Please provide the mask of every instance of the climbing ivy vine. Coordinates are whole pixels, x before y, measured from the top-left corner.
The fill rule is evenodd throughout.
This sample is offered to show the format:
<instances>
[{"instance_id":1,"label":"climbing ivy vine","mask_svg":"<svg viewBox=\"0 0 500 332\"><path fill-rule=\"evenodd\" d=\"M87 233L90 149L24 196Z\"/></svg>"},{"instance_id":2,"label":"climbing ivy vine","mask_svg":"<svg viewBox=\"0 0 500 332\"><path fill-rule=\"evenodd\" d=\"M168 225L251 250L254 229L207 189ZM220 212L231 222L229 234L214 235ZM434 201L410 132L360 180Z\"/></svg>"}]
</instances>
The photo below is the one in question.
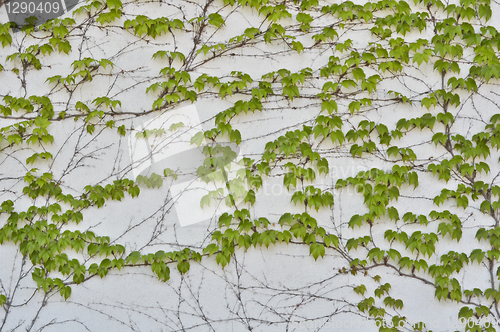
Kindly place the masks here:
<instances>
[{"instance_id":1,"label":"climbing ivy vine","mask_svg":"<svg viewBox=\"0 0 500 332\"><path fill-rule=\"evenodd\" d=\"M12 23L0 24L0 107L1 217L0 330L47 330L59 324L76 324L80 330L92 330L92 319L66 318L49 307L76 306L134 331L153 323L171 330L221 330L238 323L242 329L310 330L332 328L336 317L361 317L381 331L419 331L436 330L495 331L500 323L500 185L498 164L500 143L500 34L492 22L500 7L489 0L464 0L454 3L437 0L351 2L246 0L152 1L88 0L70 14L38 25L31 21L19 27ZM158 289L170 289L178 300L146 306L109 305L126 312L129 319L107 311L100 302L84 300L83 293L98 294L107 280L115 275ZM188 188L176 196L169 188L190 175L207 184L206 193L190 202L194 208L223 207L223 212L210 215L195 232L178 226L178 197L191 195ZM190 129L190 145L204 157L189 174L167 166L140 166L177 142L184 129ZM224 280L216 292L233 288L235 305L227 296L227 313L211 319L206 307L220 300L205 299L191 287L169 286L199 276L199 284L207 284L203 267ZM165 126L155 121L194 103L201 125L193 126L181 121ZM253 271L267 258L274 263L261 266L263 273L278 266L283 280L259 282ZM436 317L440 309L454 312L433 326L424 308L415 311L415 303L425 303ZM147 145L151 152L144 159L134 160L130 142ZM194 299L196 310L180 309L188 297ZM154 307L162 312L158 317L150 311ZM117 297L121 291L108 290Z\"/></svg>"}]
</instances>

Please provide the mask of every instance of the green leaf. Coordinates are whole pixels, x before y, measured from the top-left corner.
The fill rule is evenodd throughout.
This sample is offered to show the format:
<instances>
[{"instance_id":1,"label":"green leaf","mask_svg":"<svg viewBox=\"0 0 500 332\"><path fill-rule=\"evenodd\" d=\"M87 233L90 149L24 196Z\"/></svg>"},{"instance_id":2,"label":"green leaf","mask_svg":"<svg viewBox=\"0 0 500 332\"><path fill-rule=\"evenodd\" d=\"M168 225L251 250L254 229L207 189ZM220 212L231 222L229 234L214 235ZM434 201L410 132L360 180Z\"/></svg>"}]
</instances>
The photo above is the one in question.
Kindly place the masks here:
<instances>
[{"instance_id":1,"label":"green leaf","mask_svg":"<svg viewBox=\"0 0 500 332\"><path fill-rule=\"evenodd\" d=\"M216 260L217 264L219 264L224 268L228 263L229 265L230 260L230 256L227 256L221 252L216 255Z\"/></svg>"},{"instance_id":2,"label":"green leaf","mask_svg":"<svg viewBox=\"0 0 500 332\"><path fill-rule=\"evenodd\" d=\"M310 248L310 254L315 258L313 259L317 260L319 256L324 257L325 253L325 249L324 245L316 243L311 243Z\"/></svg>"},{"instance_id":3,"label":"green leaf","mask_svg":"<svg viewBox=\"0 0 500 332\"><path fill-rule=\"evenodd\" d=\"M60 293L62 297L63 296L66 301L70 296L71 294L71 287L69 286L65 286L60 289Z\"/></svg>"},{"instance_id":4,"label":"green leaf","mask_svg":"<svg viewBox=\"0 0 500 332\"><path fill-rule=\"evenodd\" d=\"M181 260L177 265L177 268L180 273L183 274L188 272L190 268L190 264L189 261L185 260Z\"/></svg>"},{"instance_id":5,"label":"green leaf","mask_svg":"<svg viewBox=\"0 0 500 332\"><path fill-rule=\"evenodd\" d=\"M394 207L388 207L387 210L389 218L394 221L398 221L399 219L399 215L398 210Z\"/></svg>"},{"instance_id":6,"label":"green leaf","mask_svg":"<svg viewBox=\"0 0 500 332\"><path fill-rule=\"evenodd\" d=\"M415 189L419 184L418 177L418 176L416 172L409 172L408 175L408 183L409 185L413 185Z\"/></svg>"},{"instance_id":7,"label":"green leaf","mask_svg":"<svg viewBox=\"0 0 500 332\"><path fill-rule=\"evenodd\" d=\"M208 23L217 27L217 28L221 28L224 24L225 26L225 22L221 15L217 13L210 13L208 17Z\"/></svg>"},{"instance_id":8,"label":"green leaf","mask_svg":"<svg viewBox=\"0 0 500 332\"><path fill-rule=\"evenodd\" d=\"M196 144L198 147L201 146L202 143L205 137L203 132L199 131L201 132L196 133L191 139L191 144Z\"/></svg>"},{"instance_id":9,"label":"green leaf","mask_svg":"<svg viewBox=\"0 0 500 332\"><path fill-rule=\"evenodd\" d=\"M336 248L338 247L340 242L337 236L333 234L329 235L325 235L324 238L325 246L328 247L332 246Z\"/></svg>"},{"instance_id":10,"label":"green leaf","mask_svg":"<svg viewBox=\"0 0 500 332\"><path fill-rule=\"evenodd\" d=\"M133 251L127 256L126 261L127 264L132 263L130 264L134 265L141 259L141 255L140 252L136 251Z\"/></svg>"},{"instance_id":11,"label":"green leaf","mask_svg":"<svg viewBox=\"0 0 500 332\"><path fill-rule=\"evenodd\" d=\"M210 206L211 198L212 197L211 193L204 195L201 200L200 202L200 206L202 209L205 204L208 208Z\"/></svg>"},{"instance_id":12,"label":"green leaf","mask_svg":"<svg viewBox=\"0 0 500 332\"><path fill-rule=\"evenodd\" d=\"M217 252L219 249L219 248L216 244L212 243L203 249L203 253L206 254L208 253L209 255L210 256Z\"/></svg>"}]
</instances>

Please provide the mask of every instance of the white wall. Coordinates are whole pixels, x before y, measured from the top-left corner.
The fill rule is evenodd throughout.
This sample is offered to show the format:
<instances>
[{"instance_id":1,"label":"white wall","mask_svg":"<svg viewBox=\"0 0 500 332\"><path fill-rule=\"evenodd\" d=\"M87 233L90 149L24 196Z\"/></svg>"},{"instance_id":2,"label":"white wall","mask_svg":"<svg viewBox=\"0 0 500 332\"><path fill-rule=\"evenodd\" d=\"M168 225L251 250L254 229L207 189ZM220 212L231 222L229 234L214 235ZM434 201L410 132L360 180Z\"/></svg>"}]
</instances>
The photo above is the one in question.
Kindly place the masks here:
<instances>
[{"instance_id":1,"label":"white wall","mask_svg":"<svg viewBox=\"0 0 500 332\"><path fill-rule=\"evenodd\" d=\"M201 13L200 1L124 2L124 17L110 24L88 23L84 14L74 17L82 26L70 31L71 54L40 55L43 68L16 75L11 69L20 68L20 62L6 62L7 56L32 44L45 44L49 35L39 30L27 38L21 32L13 33L13 46L0 49L0 62L6 69L0 73L0 96L48 95L57 113L64 111L77 116L76 101L89 102L103 95L121 101L121 106L96 123L95 133L88 136L82 119L55 121L50 125L55 141L47 148L55 159L26 165L25 159L42 148L31 145L5 151L0 158L1 200L14 200L16 212L26 210L30 205L45 205L44 199L31 200L22 194L22 178L30 167L39 168L38 174L50 171L66 193L79 196L88 184L106 185L116 179L136 177L147 172L152 159L157 168L183 166L179 180L166 179L160 189L141 186L140 197L107 202L102 208L91 207L83 211L84 219L80 224L63 225L63 229L92 231L125 246L127 254L135 250L150 253L188 248L199 251L209 244L220 214L228 209L223 206L200 209L200 192L207 189L193 174L199 155L188 140L195 132L212 128L215 116L239 99L249 99L249 94L234 95L221 100L215 90L199 93L197 102L169 106L161 112L149 112L158 93L145 93L147 86L162 81L157 72L169 62L150 58L158 50L177 50L187 55L194 48L192 27L156 38L140 38L121 28L124 21L142 13L151 17L190 18ZM354 275L338 272L349 264L336 250L327 249L325 257L316 261L310 255L308 246L298 243L282 244L237 250L230 264L223 269L212 257L204 257L201 263L192 262L190 271L182 276L171 264L171 279L166 282L159 281L149 266L114 269L104 278L94 277L79 285L72 285L72 296L66 301L56 292L37 291L31 276L33 265L22 257L15 244L6 242L1 245L0 294L7 294L11 305L0 310L1 331L328 331L376 331L375 323L357 310L356 305L362 298L351 289L363 282L372 293L377 284L372 277L379 275L392 285L391 297L403 299L404 308L389 313L405 315L408 323L425 322L432 331L464 330L462 325L455 327L458 310L464 305L435 299L433 286L421 280L434 280L421 271L410 277L401 276L393 269L382 266ZM373 95L344 90L337 101L345 132L365 119L385 124L392 130L400 117L413 118L427 112L418 102L431 89L439 89L441 82L430 63L419 68L406 68L404 76L380 73L385 79ZM452 188L456 180L445 183L424 171L429 161L447 158L445 150L430 143L431 131L426 129L420 133L411 132L394 145L412 147L418 156L420 187L404 186L396 205L402 217L404 212L427 213L434 209L450 209L460 217L465 228L461 243L443 238L428 265L450 250L468 253L478 245L473 238L477 229L493 222L478 211L479 202L475 202L466 210L458 209L453 200L438 208L431 201L443 187ZM317 140L311 143L328 160L330 173L317 179L316 186L333 193L335 200L333 207L309 211L328 232L339 235L343 246L348 237L369 235L368 227L349 229L347 223L352 215L368 212L362 197L353 188L335 189L336 181L376 167L389 171L396 162L382 152L353 159L349 152L352 142L340 146ZM193 79L203 73L227 78L234 69L248 73L256 82L265 73L285 67L293 72L309 66L316 76L332 54L335 43L325 43L299 54L282 42L251 42L217 57L198 55L188 67ZM236 149L240 157L260 158L266 143L292 130L313 124L320 111L320 101L314 99L325 79L317 78L305 83L301 97L291 101L280 95L269 98L262 112L242 114L230 122L242 133L242 144ZM451 131L467 136L482 129L491 116L498 112L498 85L493 81L472 98L463 92L461 107L452 110L457 119ZM266 217L279 229L278 221L283 212L302 213L305 209L290 202L291 194L282 186L284 167L277 165L257 193L256 203L249 208L253 218ZM248 8L236 10L227 7L219 11L226 19L226 27L220 30L208 28L201 39L208 44L224 41L251 26L259 27L265 18ZM113 68L99 69L92 81L69 88L44 82L49 76L72 74L71 62L85 57L106 58L115 63ZM457 275L465 287L487 287L490 277L484 268L473 264ZM396 224L384 216L373 230L373 237L378 246L387 249L392 246L383 237L385 230L403 226L409 234L422 226ZM353 39L353 48L366 51L372 38L364 25L343 30L339 40ZM180 120L187 126L155 140L137 140L136 133L146 126L167 128ZM375 104L352 116L348 109L349 101L363 97L373 98ZM414 100L413 106L393 102L387 90L399 91ZM87 266L102 259L68 250L68 255L78 259ZM124 137L103 125L112 118L128 130ZM493 182L498 170L495 151L490 164L492 171L483 180ZM292 30L306 47L314 45L310 35ZM432 38L432 28L420 34L408 34L405 39ZM31 116L0 118L3 127ZM364 250L349 252L350 257L367 257ZM329 17L320 17L317 24L330 24ZM223 6L221 1L212 3L211 12ZM184 152L182 161L171 157ZM436 223L429 226L428 231L437 231ZM147 143L155 154L147 154ZM281 24L295 24L291 18ZM412 330L409 323L400 330ZM493 3L494 13L498 13L498 5ZM179 69L182 63L175 61L174 66ZM469 61L473 55L469 53L464 58Z\"/></svg>"}]
</instances>

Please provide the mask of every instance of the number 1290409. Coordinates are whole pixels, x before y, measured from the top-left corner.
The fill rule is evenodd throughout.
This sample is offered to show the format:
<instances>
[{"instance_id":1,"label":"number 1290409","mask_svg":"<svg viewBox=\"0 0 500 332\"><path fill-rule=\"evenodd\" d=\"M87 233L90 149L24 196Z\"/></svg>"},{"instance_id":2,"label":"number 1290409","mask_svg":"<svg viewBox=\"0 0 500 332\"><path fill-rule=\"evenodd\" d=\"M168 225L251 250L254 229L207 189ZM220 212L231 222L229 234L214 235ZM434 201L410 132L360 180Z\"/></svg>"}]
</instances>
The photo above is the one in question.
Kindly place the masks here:
<instances>
[{"instance_id":1,"label":"number 1290409","mask_svg":"<svg viewBox=\"0 0 500 332\"><path fill-rule=\"evenodd\" d=\"M8 2L5 4L8 14L41 14L43 13L48 14L50 13L55 14L60 12L62 6L57 2L14 2L12 3Z\"/></svg>"}]
</instances>

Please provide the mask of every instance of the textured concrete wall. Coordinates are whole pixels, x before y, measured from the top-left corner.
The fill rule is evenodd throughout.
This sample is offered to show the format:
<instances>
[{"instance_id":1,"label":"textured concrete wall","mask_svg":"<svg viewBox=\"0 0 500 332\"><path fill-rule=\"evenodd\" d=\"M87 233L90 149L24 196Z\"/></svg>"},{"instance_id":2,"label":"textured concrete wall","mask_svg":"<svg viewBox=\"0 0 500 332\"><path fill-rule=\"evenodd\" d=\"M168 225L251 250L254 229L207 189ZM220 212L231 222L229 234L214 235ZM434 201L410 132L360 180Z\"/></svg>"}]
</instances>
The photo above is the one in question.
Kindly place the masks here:
<instances>
[{"instance_id":1,"label":"textured concrete wall","mask_svg":"<svg viewBox=\"0 0 500 332\"><path fill-rule=\"evenodd\" d=\"M91 231L125 247L127 253L137 250L143 253L189 249L200 251L209 244L220 215L231 210L222 201L212 200L210 206L200 207L200 200L207 191L227 188L226 183L206 184L195 172L204 159L202 148L212 143L204 138L197 147L189 141L198 131L212 129L217 114L231 107L239 99L250 100L251 89L221 99L216 89L203 91L195 102L186 101L152 112L152 105L160 93L145 93L147 86L165 80L157 72L169 64L167 59L151 59L158 50L180 51L186 55L187 61L174 60L172 67L188 69L193 80L203 73L220 77L223 82L232 81L231 71L243 71L257 81L266 73L283 68L296 72L309 66L315 78L301 87L301 96L291 100L279 93L264 102L262 111L242 113L231 122L241 132L241 144L230 143L227 135L217 139L235 151L236 158L232 162L228 180L238 178L242 157L260 159L267 143L291 131L313 124L321 109L321 101L315 98L325 80L318 75L339 42L352 39L352 50L368 51L373 37L366 26L352 24L332 43L316 44L309 34L290 28L307 49L299 54L288 43L277 41L270 44L251 40L217 55L196 53L204 44L213 45L243 33L250 25L264 29L265 18L250 8L234 10L217 2L211 3L210 11L218 11L227 20L224 29L210 27L198 36L195 24L173 34L166 33L154 39L147 36L139 37L123 28L124 22L139 15L185 19L204 14L200 1L167 1L163 2L129 2L123 8L126 15L113 22L102 25L87 20L85 12L75 17L81 26L70 31L71 52L40 55L43 68L22 70L22 61L6 61L7 56L30 45L47 43L50 37L40 30L27 37L21 32L12 33L12 46L0 50L0 61L6 68L0 75L0 97L41 95L50 96L57 115L64 111L68 118L51 122L54 144L47 147L54 157L51 161L39 160L29 166L24 160L35 152L43 152L39 146L28 145L6 152L1 158L2 201L12 199L18 212L44 203L44 198L30 199L22 194L23 177L31 166L50 172L66 193L79 196L88 184L105 186L115 180L162 173L166 167L176 171L179 178L166 177L161 188L149 188L142 184L140 196L107 201L100 209L95 206L84 209L81 223L62 225L62 229ZM355 275L342 272L349 259L334 250L327 250L324 258L313 260L308 245L293 243L237 249L230 263L223 270L213 256L191 264L189 272L181 275L172 264L170 280L161 283L148 266L125 267L121 270L113 269L103 278L95 276L79 285L72 285L72 294L66 302L56 290L45 295L31 278L33 267L14 243L1 244L0 294L8 294L12 300L10 309L0 309L1 331L376 331L376 322L359 313L356 305L363 298L351 288L364 283L371 289L378 286L375 276L392 285L391 296L404 300L404 309L389 312L404 315L408 320L400 330L411 330L412 323L425 322L432 331L464 330L456 316L463 303L435 300L433 287L424 273L393 269L382 264ZM355 157L350 154L353 141L340 145L318 140L310 142L328 161L329 174L318 175L313 184L334 196L334 206L308 211L324 229L340 237L343 247L347 238L371 234L377 246L405 251L404 245L384 243L384 230L402 227L384 216L373 229L346 226L353 214L367 213L362 197L353 187L336 189L336 181L376 167L389 172L398 161L382 151ZM344 89L336 101L345 132L367 119L394 128L400 118L414 118L428 112L418 102L431 90L440 89L441 78L430 63L417 68L409 65L401 75L386 72L376 92L370 93ZM396 205L400 216L409 211L416 214L448 209L457 214L464 224L461 244L448 238L441 241L428 263L439 262L440 254L453 250L468 253L477 246L474 236L478 228L492 222L478 212L480 201L463 210L450 201L436 209L432 199L443 189L461 183L456 177L445 183L424 170L430 161L445 159L446 150L431 143L432 130L427 129L405 135L394 145L412 148L419 158L410 164L419 172L419 187L404 185ZM302 213L305 207L290 202L294 189L288 190L283 185L284 164L277 163L256 194L256 202L252 207L236 196L238 206L248 208L253 217L267 217L271 223L269 229L281 230L278 220L285 212ZM498 85L492 83L473 96L461 90L462 104L452 110L456 119L451 133L470 136L498 111ZM47 78L57 75L64 77L76 72L71 63L86 57L111 59L115 66L96 69L91 82L81 82L81 76L72 84L46 83ZM105 109L105 117L89 121L95 124L95 132L90 136L77 107L78 100L91 106L91 100L103 96L122 101L120 106ZM485 287L490 281L482 266L472 264L456 275L465 287ZM88 266L104 257L68 250L67 254ZM354 99L373 98L373 103L352 115L348 106ZM489 158L492 171L481 179L493 183L498 172L497 154ZM30 114L1 118L2 127L31 118ZM389 90L400 92L414 100L413 105L397 103ZM137 137L143 130L163 129L165 134L146 139ZM434 32L429 28L421 33L411 32L404 39L432 38ZM317 13L318 26L328 26L330 19ZM363 247L349 252L350 257L367 256ZM463 73L475 54L466 50ZM407 232L423 228L418 225L405 225ZM498 5L493 3L493 24L498 13ZM114 128L106 128L106 120L115 120ZM124 125L124 136L117 135L116 128ZM373 68L366 68L366 75L378 74ZM7 20L3 7L0 11L2 22ZM297 24L290 17L283 24ZM436 232L437 223L427 230Z\"/></svg>"}]
</instances>

